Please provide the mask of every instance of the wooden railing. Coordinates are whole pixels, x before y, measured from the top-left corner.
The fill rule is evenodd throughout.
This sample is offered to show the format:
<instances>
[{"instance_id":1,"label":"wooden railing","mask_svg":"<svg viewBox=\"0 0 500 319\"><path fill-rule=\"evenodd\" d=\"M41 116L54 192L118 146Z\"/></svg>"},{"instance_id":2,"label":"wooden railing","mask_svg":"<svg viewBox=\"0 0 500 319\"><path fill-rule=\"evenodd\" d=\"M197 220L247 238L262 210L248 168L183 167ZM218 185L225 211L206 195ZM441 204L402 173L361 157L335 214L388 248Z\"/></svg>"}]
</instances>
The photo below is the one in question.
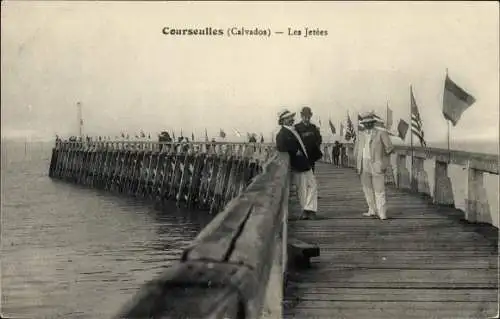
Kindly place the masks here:
<instances>
[{"instance_id":1,"label":"wooden railing","mask_svg":"<svg viewBox=\"0 0 500 319\"><path fill-rule=\"evenodd\" d=\"M49 177L112 192L151 199L159 203L174 201L185 204L189 207L209 210L214 213L219 212L227 202L243 190L254 176L260 172L262 163L275 152L274 148L261 144L254 145L234 143L188 143L128 142L57 142L53 150L49 171Z\"/></svg>"},{"instance_id":2,"label":"wooden railing","mask_svg":"<svg viewBox=\"0 0 500 319\"><path fill-rule=\"evenodd\" d=\"M289 184L290 178L288 153L276 153L263 166L263 170L243 192L226 206L198 236L192 245L184 251L181 260L159 277L145 286L123 309L116 318L242 318L281 317L281 305L284 274L286 270L287 250L287 223Z\"/></svg>"},{"instance_id":3,"label":"wooden railing","mask_svg":"<svg viewBox=\"0 0 500 319\"><path fill-rule=\"evenodd\" d=\"M499 155L433 148L414 147L413 150L408 146L397 145L392 156L392 165L387 172L387 184L393 184L398 188L425 195L433 204L456 207L452 184L449 174L449 164L462 166L467 172L467 178L462 181L466 186L464 218L470 222L483 222L491 224L498 228L498 221L495 217L499 211L491 211L484 185L484 173L499 175ZM344 166L355 167L355 161L353 157L354 144L346 144L348 158ZM332 162L331 157L333 144L323 144L324 161ZM433 173L426 171L423 164L427 160L431 160L434 165ZM434 176L432 193L429 183L429 172ZM410 166L407 165L408 159L411 159L413 153L413 158L410 162Z\"/></svg>"}]
</instances>

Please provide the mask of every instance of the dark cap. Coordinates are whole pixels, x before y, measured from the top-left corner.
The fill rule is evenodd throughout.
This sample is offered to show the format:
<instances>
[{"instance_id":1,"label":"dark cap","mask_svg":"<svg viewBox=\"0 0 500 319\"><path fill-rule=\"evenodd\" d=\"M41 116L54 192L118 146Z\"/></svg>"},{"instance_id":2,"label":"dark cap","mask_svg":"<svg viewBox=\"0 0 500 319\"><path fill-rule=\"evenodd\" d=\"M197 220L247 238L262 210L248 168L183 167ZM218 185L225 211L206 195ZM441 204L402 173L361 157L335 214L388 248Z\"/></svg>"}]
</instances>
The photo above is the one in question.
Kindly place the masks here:
<instances>
[{"instance_id":1,"label":"dark cap","mask_svg":"<svg viewBox=\"0 0 500 319\"><path fill-rule=\"evenodd\" d=\"M310 115L311 117L312 113L311 108L309 107L303 107L301 111L301 114L304 115Z\"/></svg>"}]
</instances>

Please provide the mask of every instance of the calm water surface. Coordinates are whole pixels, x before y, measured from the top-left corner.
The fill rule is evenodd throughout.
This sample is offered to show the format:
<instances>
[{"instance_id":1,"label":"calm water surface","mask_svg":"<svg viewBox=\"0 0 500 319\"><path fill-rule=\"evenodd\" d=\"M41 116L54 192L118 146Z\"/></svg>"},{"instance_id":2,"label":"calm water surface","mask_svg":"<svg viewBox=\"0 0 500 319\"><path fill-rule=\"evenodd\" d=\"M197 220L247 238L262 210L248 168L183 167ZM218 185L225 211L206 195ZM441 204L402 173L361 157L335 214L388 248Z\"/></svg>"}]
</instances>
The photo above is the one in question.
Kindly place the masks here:
<instances>
[{"instance_id":1,"label":"calm water surface","mask_svg":"<svg viewBox=\"0 0 500 319\"><path fill-rule=\"evenodd\" d=\"M2 143L1 192L2 215L1 224L1 315L10 318L110 318L139 288L143 283L153 278L171 264L204 226L208 223L210 216L204 212L191 212L172 207L163 212L157 211L149 204L48 179L51 144L37 143L25 148L24 144L8 144Z\"/></svg>"}]
</instances>

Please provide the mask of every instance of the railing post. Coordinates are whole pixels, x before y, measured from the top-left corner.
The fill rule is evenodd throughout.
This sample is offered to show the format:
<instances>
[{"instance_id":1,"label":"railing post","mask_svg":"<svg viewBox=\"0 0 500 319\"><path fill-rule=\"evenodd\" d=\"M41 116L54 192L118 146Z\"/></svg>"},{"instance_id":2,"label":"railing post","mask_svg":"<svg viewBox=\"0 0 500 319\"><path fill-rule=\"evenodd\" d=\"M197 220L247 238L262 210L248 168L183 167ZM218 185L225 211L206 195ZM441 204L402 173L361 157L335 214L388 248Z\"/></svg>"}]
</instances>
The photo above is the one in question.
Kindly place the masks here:
<instances>
[{"instance_id":1,"label":"railing post","mask_svg":"<svg viewBox=\"0 0 500 319\"><path fill-rule=\"evenodd\" d=\"M447 206L454 207L454 198L452 186L450 178L448 176L448 163L442 159L436 158L435 161L435 175L434 190L433 194L435 204Z\"/></svg>"},{"instance_id":2,"label":"railing post","mask_svg":"<svg viewBox=\"0 0 500 319\"><path fill-rule=\"evenodd\" d=\"M468 222L486 222L492 225L492 222L489 205L485 189L483 183L484 179L483 172L470 167L470 161L467 162L467 171L465 207L465 217Z\"/></svg>"},{"instance_id":3,"label":"railing post","mask_svg":"<svg viewBox=\"0 0 500 319\"><path fill-rule=\"evenodd\" d=\"M414 191L415 191L426 196L430 197L430 190L429 186L427 173L425 171L424 166L424 162L426 158L415 154L414 159L414 182L413 184L415 188Z\"/></svg>"},{"instance_id":4,"label":"railing post","mask_svg":"<svg viewBox=\"0 0 500 319\"><path fill-rule=\"evenodd\" d=\"M406 166L406 154L402 153L398 154L397 155L397 187L401 189L410 189L410 177L409 172Z\"/></svg>"}]
</instances>

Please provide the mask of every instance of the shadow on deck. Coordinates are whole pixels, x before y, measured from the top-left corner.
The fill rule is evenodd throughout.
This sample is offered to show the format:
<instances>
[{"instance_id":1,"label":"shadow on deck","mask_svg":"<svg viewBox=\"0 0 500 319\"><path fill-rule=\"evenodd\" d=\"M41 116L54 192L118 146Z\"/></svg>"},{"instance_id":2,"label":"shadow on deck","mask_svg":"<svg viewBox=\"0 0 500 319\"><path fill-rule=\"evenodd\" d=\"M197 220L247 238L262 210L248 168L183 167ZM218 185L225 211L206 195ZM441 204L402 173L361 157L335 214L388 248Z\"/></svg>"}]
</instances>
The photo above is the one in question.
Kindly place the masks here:
<instances>
[{"instance_id":1,"label":"shadow on deck","mask_svg":"<svg viewBox=\"0 0 500 319\"><path fill-rule=\"evenodd\" d=\"M387 186L388 220L383 221L362 215L368 208L365 201L360 182L354 170L322 163L317 166L320 199L317 220L311 221L295 220L297 209L291 206L290 234L299 239L320 245L321 256L312 260L311 268L289 272L289 284L285 292L284 318L482 318L493 317L497 314L498 300L498 229L490 225L470 224L462 220L463 212L430 204L430 200Z\"/></svg>"}]
</instances>

